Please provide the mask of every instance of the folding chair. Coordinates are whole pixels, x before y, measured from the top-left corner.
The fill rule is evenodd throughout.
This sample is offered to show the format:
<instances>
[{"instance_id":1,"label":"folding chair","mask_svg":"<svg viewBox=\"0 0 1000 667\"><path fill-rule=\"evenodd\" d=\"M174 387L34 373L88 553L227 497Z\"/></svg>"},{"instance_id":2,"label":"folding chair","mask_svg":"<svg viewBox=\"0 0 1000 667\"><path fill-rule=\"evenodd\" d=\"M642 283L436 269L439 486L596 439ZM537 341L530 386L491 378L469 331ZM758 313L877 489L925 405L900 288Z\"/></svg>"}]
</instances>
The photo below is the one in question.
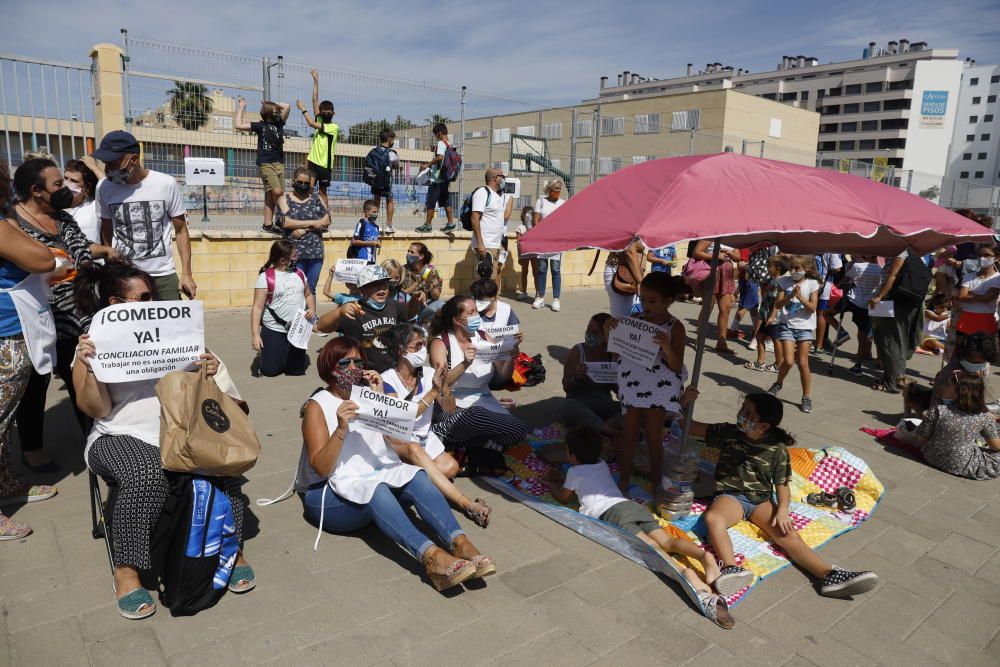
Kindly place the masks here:
<instances>
[{"instance_id":1,"label":"folding chair","mask_svg":"<svg viewBox=\"0 0 1000 667\"><path fill-rule=\"evenodd\" d=\"M107 517L111 516L118 493L118 486L108 484L107 501L102 497L98 477L93 471L88 471L90 491L90 500L92 520L92 535L94 539L105 539L109 566L113 576L115 569L113 551L113 538L112 534L113 526L108 522Z\"/></svg>"}]
</instances>

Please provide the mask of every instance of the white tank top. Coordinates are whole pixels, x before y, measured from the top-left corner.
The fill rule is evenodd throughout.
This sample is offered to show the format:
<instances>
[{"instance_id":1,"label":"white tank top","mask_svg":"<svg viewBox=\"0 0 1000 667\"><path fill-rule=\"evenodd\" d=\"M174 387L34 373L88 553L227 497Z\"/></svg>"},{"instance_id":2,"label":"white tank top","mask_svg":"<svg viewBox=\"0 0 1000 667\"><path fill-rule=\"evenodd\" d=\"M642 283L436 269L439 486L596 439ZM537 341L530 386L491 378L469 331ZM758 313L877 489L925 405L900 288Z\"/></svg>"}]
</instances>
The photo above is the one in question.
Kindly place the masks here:
<instances>
[{"instance_id":1,"label":"white tank top","mask_svg":"<svg viewBox=\"0 0 1000 667\"><path fill-rule=\"evenodd\" d=\"M493 374L493 363L478 361L473 362L452 386L452 390L455 398L457 407L463 409L479 406L494 412L502 413L507 411L493 395L488 385ZM460 364L464 358L464 352L454 334L449 333L441 338L445 344L450 346L449 353L450 362L449 370L453 369Z\"/></svg>"},{"instance_id":2,"label":"white tank top","mask_svg":"<svg viewBox=\"0 0 1000 667\"><path fill-rule=\"evenodd\" d=\"M493 331L508 325L512 310L509 304L498 300L495 314L492 322L483 321L482 328L488 335L493 335Z\"/></svg>"}]
</instances>

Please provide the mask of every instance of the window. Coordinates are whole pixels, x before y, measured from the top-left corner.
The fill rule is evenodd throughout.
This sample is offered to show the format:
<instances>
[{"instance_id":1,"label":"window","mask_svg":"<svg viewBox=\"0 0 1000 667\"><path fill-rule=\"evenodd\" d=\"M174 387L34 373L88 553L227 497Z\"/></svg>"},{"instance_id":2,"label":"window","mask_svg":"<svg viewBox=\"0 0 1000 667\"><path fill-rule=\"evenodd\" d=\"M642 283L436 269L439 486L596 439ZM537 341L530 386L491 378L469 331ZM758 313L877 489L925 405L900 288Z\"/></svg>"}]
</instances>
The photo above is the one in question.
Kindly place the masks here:
<instances>
[{"instance_id":1,"label":"window","mask_svg":"<svg viewBox=\"0 0 1000 667\"><path fill-rule=\"evenodd\" d=\"M972 99L971 103L972 105L976 105L981 103L982 99L980 96L974 96Z\"/></svg>"},{"instance_id":2,"label":"window","mask_svg":"<svg viewBox=\"0 0 1000 667\"><path fill-rule=\"evenodd\" d=\"M598 163L599 171L599 175L607 175L615 172L623 166L623 162L621 158L613 157L600 157Z\"/></svg>"},{"instance_id":3,"label":"window","mask_svg":"<svg viewBox=\"0 0 1000 667\"><path fill-rule=\"evenodd\" d=\"M660 130L660 113L653 113L651 114L637 114L635 117L634 134L639 134L658 133Z\"/></svg>"},{"instance_id":4,"label":"window","mask_svg":"<svg viewBox=\"0 0 1000 667\"><path fill-rule=\"evenodd\" d=\"M860 94L862 90L861 84L852 84L845 86L844 91L845 95L853 95Z\"/></svg>"},{"instance_id":5,"label":"window","mask_svg":"<svg viewBox=\"0 0 1000 667\"><path fill-rule=\"evenodd\" d=\"M970 86L974 86L978 85L979 81L979 77L973 77L969 79L969 84Z\"/></svg>"},{"instance_id":6,"label":"window","mask_svg":"<svg viewBox=\"0 0 1000 667\"><path fill-rule=\"evenodd\" d=\"M961 179L967 179L969 176L969 172L967 171L961 171L959 177Z\"/></svg>"},{"instance_id":7,"label":"window","mask_svg":"<svg viewBox=\"0 0 1000 667\"><path fill-rule=\"evenodd\" d=\"M976 158L978 160L986 160L987 158L987 153L985 152L978 152Z\"/></svg>"},{"instance_id":8,"label":"window","mask_svg":"<svg viewBox=\"0 0 1000 667\"><path fill-rule=\"evenodd\" d=\"M985 141L989 141L991 137L991 133L984 133L980 135L980 140Z\"/></svg>"},{"instance_id":9,"label":"window","mask_svg":"<svg viewBox=\"0 0 1000 667\"><path fill-rule=\"evenodd\" d=\"M418 137L408 137L406 140L407 148L411 150L417 150L421 148L421 139Z\"/></svg>"},{"instance_id":10,"label":"window","mask_svg":"<svg viewBox=\"0 0 1000 667\"><path fill-rule=\"evenodd\" d=\"M557 123L547 123L542 125L542 137L546 139L562 139L562 122Z\"/></svg>"},{"instance_id":11,"label":"window","mask_svg":"<svg viewBox=\"0 0 1000 667\"><path fill-rule=\"evenodd\" d=\"M618 136L624 134L624 117L601 117L601 136Z\"/></svg>"},{"instance_id":12,"label":"window","mask_svg":"<svg viewBox=\"0 0 1000 667\"><path fill-rule=\"evenodd\" d=\"M853 103L851 104L847 104L843 105L843 113L846 114L858 113L860 109L860 105L857 103Z\"/></svg>"},{"instance_id":13,"label":"window","mask_svg":"<svg viewBox=\"0 0 1000 667\"><path fill-rule=\"evenodd\" d=\"M876 112L880 111L881 103L877 101L871 102L865 102L863 105L863 112Z\"/></svg>"},{"instance_id":14,"label":"window","mask_svg":"<svg viewBox=\"0 0 1000 667\"><path fill-rule=\"evenodd\" d=\"M995 95L988 95L987 98L987 103L995 103L997 99L997 95L993 94Z\"/></svg>"},{"instance_id":15,"label":"window","mask_svg":"<svg viewBox=\"0 0 1000 667\"><path fill-rule=\"evenodd\" d=\"M848 122L846 123L842 123L840 128L841 132L856 132L858 127L858 122Z\"/></svg>"},{"instance_id":16,"label":"window","mask_svg":"<svg viewBox=\"0 0 1000 667\"><path fill-rule=\"evenodd\" d=\"M463 162L463 169L466 171L472 170L477 171L486 170L486 162Z\"/></svg>"},{"instance_id":17,"label":"window","mask_svg":"<svg viewBox=\"0 0 1000 667\"><path fill-rule=\"evenodd\" d=\"M881 121L880 126L882 130L905 130L908 126L908 119L902 118L898 118L896 119L888 119Z\"/></svg>"},{"instance_id":18,"label":"window","mask_svg":"<svg viewBox=\"0 0 1000 667\"><path fill-rule=\"evenodd\" d=\"M876 146L876 140L872 139L868 139L859 141L859 150L875 150Z\"/></svg>"},{"instance_id":19,"label":"window","mask_svg":"<svg viewBox=\"0 0 1000 667\"><path fill-rule=\"evenodd\" d=\"M851 140L845 141L839 141L839 151L851 151L855 150L855 141Z\"/></svg>"},{"instance_id":20,"label":"window","mask_svg":"<svg viewBox=\"0 0 1000 667\"><path fill-rule=\"evenodd\" d=\"M967 134L965 139L967 142L971 142L975 140L975 134Z\"/></svg>"},{"instance_id":21,"label":"window","mask_svg":"<svg viewBox=\"0 0 1000 667\"><path fill-rule=\"evenodd\" d=\"M840 113L840 105L832 105L830 106L826 106L822 108L821 113L829 115L836 115Z\"/></svg>"},{"instance_id":22,"label":"window","mask_svg":"<svg viewBox=\"0 0 1000 667\"><path fill-rule=\"evenodd\" d=\"M760 95L760 97L770 100L776 100L776 93L767 93Z\"/></svg>"},{"instance_id":23,"label":"window","mask_svg":"<svg viewBox=\"0 0 1000 667\"><path fill-rule=\"evenodd\" d=\"M496 161L491 165L495 168L500 170L506 174L509 170L509 163L504 161Z\"/></svg>"},{"instance_id":24,"label":"window","mask_svg":"<svg viewBox=\"0 0 1000 667\"><path fill-rule=\"evenodd\" d=\"M781 102L794 101L797 99L797 92L789 92L787 93L781 93Z\"/></svg>"},{"instance_id":25,"label":"window","mask_svg":"<svg viewBox=\"0 0 1000 667\"><path fill-rule=\"evenodd\" d=\"M223 129L233 129L233 116L213 116L214 123L216 128Z\"/></svg>"},{"instance_id":26,"label":"window","mask_svg":"<svg viewBox=\"0 0 1000 667\"><path fill-rule=\"evenodd\" d=\"M826 95L826 89L818 89L817 92L817 99L823 99Z\"/></svg>"},{"instance_id":27,"label":"window","mask_svg":"<svg viewBox=\"0 0 1000 667\"><path fill-rule=\"evenodd\" d=\"M587 137L593 137L593 121L588 119L586 120L576 120L575 136L578 138Z\"/></svg>"},{"instance_id":28,"label":"window","mask_svg":"<svg viewBox=\"0 0 1000 667\"><path fill-rule=\"evenodd\" d=\"M633 156L633 164L640 164L649 161L655 160L656 158L655 156L647 155L642 155L640 156Z\"/></svg>"},{"instance_id":29,"label":"window","mask_svg":"<svg viewBox=\"0 0 1000 667\"><path fill-rule=\"evenodd\" d=\"M987 123L992 122L993 122L994 118L994 114L986 114L983 119L983 121Z\"/></svg>"},{"instance_id":30,"label":"window","mask_svg":"<svg viewBox=\"0 0 1000 667\"><path fill-rule=\"evenodd\" d=\"M973 115L969 116L969 123L977 123L979 119L980 118L976 115Z\"/></svg>"},{"instance_id":31,"label":"window","mask_svg":"<svg viewBox=\"0 0 1000 667\"><path fill-rule=\"evenodd\" d=\"M823 152L836 151L836 142L832 141L826 141L824 142L819 142L817 148L818 151Z\"/></svg>"},{"instance_id":32,"label":"window","mask_svg":"<svg viewBox=\"0 0 1000 667\"><path fill-rule=\"evenodd\" d=\"M962 160L971 160L972 158L972 153L963 153Z\"/></svg>"},{"instance_id":33,"label":"window","mask_svg":"<svg viewBox=\"0 0 1000 667\"><path fill-rule=\"evenodd\" d=\"M803 101L807 101L809 98L809 91L805 90L807 91L801 91L800 96L800 100Z\"/></svg>"},{"instance_id":34,"label":"window","mask_svg":"<svg viewBox=\"0 0 1000 667\"><path fill-rule=\"evenodd\" d=\"M861 126L861 131L878 131L878 121L874 120L868 120L866 121L862 121Z\"/></svg>"},{"instance_id":35,"label":"window","mask_svg":"<svg viewBox=\"0 0 1000 667\"><path fill-rule=\"evenodd\" d=\"M672 112L671 119L671 130L674 131L697 129L700 127L700 109Z\"/></svg>"},{"instance_id":36,"label":"window","mask_svg":"<svg viewBox=\"0 0 1000 667\"><path fill-rule=\"evenodd\" d=\"M992 75L991 78L990 83L1000 83L1000 75Z\"/></svg>"},{"instance_id":37,"label":"window","mask_svg":"<svg viewBox=\"0 0 1000 667\"><path fill-rule=\"evenodd\" d=\"M560 169L561 171L561 159L552 159L551 162L552 166L556 169Z\"/></svg>"},{"instance_id":38,"label":"window","mask_svg":"<svg viewBox=\"0 0 1000 667\"><path fill-rule=\"evenodd\" d=\"M881 92L883 89L883 82L869 82L865 84L865 92L868 93Z\"/></svg>"},{"instance_id":39,"label":"window","mask_svg":"<svg viewBox=\"0 0 1000 667\"><path fill-rule=\"evenodd\" d=\"M976 171L974 174L974 178L978 179L982 179L984 176L984 172L982 171Z\"/></svg>"},{"instance_id":40,"label":"window","mask_svg":"<svg viewBox=\"0 0 1000 667\"><path fill-rule=\"evenodd\" d=\"M906 80L891 82L889 83L888 90L893 91L909 89L913 88L913 79L906 79Z\"/></svg>"},{"instance_id":41,"label":"window","mask_svg":"<svg viewBox=\"0 0 1000 667\"><path fill-rule=\"evenodd\" d=\"M841 96L842 92L842 88L838 87L834 88L830 88L828 94L829 96L833 97L837 96Z\"/></svg>"},{"instance_id":42,"label":"window","mask_svg":"<svg viewBox=\"0 0 1000 667\"><path fill-rule=\"evenodd\" d=\"M895 100L886 100L883 104L883 111L906 110L911 108L911 99L897 99Z\"/></svg>"},{"instance_id":43,"label":"window","mask_svg":"<svg viewBox=\"0 0 1000 667\"><path fill-rule=\"evenodd\" d=\"M906 139L898 138L894 138L892 139L882 139L878 141L878 149L905 149L906 145Z\"/></svg>"},{"instance_id":44,"label":"window","mask_svg":"<svg viewBox=\"0 0 1000 667\"><path fill-rule=\"evenodd\" d=\"M467 130L465 133L465 138L468 139L481 138L487 135L487 130Z\"/></svg>"},{"instance_id":45,"label":"window","mask_svg":"<svg viewBox=\"0 0 1000 667\"><path fill-rule=\"evenodd\" d=\"M510 143L510 128L497 128L493 130L492 144L497 144Z\"/></svg>"},{"instance_id":46,"label":"window","mask_svg":"<svg viewBox=\"0 0 1000 667\"><path fill-rule=\"evenodd\" d=\"M576 174L589 174L591 170L591 162L590 158L585 157L583 158L575 158L574 163L574 170Z\"/></svg>"},{"instance_id":47,"label":"window","mask_svg":"<svg viewBox=\"0 0 1000 667\"><path fill-rule=\"evenodd\" d=\"M522 135L531 136L535 136L535 126L533 125L531 126L519 126L516 133Z\"/></svg>"},{"instance_id":48,"label":"window","mask_svg":"<svg viewBox=\"0 0 1000 667\"><path fill-rule=\"evenodd\" d=\"M838 123L826 123L820 125L819 129L819 133L834 133L838 131Z\"/></svg>"}]
</instances>

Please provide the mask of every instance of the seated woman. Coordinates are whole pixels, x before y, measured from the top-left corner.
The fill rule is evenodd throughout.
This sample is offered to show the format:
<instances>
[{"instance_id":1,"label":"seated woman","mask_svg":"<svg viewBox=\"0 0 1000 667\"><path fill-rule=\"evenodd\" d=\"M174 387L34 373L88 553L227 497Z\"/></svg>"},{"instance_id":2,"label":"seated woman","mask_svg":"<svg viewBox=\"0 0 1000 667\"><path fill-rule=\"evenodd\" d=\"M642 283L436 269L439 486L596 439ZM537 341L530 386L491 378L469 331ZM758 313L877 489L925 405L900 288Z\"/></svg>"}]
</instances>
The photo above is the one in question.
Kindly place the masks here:
<instances>
[{"instance_id":1,"label":"seated woman","mask_svg":"<svg viewBox=\"0 0 1000 667\"><path fill-rule=\"evenodd\" d=\"M567 398L561 409L560 420L569 430L584 426L599 430L603 435L613 436L620 430L622 419L622 408L614 393L617 389L617 383L597 383L588 376L587 363L617 362L617 355L607 352L607 340L604 333L604 324L612 318L608 313L598 313L592 317L587 326L584 340L571 348L564 363L564 372L562 383Z\"/></svg>"},{"instance_id":2,"label":"seated woman","mask_svg":"<svg viewBox=\"0 0 1000 667\"><path fill-rule=\"evenodd\" d=\"M306 310L306 318L311 319L315 316L316 308L315 296L311 293L305 273L296 268L297 250L291 242L286 240L277 240L272 244L267 262L261 267L255 286L250 325L252 349L260 354L260 373L267 377L274 377L283 373L287 375L304 375L307 364L306 350L290 345L287 337L289 325L299 310Z\"/></svg>"},{"instance_id":3,"label":"seated woman","mask_svg":"<svg viewBox=\"0 0 1000 667\"><path fill-rule=\"evenodd\" d=\"M448 370L446 378L454 393L457 411L432 427L448 448L460 447L473 448L485 447L496 450L503 450L523 440L527 432L527 426L519 419L509 413L491 392L491 379L499 386L512 376L513 368L512 357L491 362L477 361L475 337L484 341L495 342L491 336L479 331L482 321L473 299L466 296L454 296L441 308L431 325L430 359L432 367ZM513 356L519 352L515 346Z\"/></svg>"},{"instance_id":4,"label":"seated woman","mask_svg":"<svg viewBox=\"0 0 1000 667\"><path fill-rule=\"evenodd\" d=\"M1000 428L994 415L987 409L985 401L985 385L982 375L978 372L959 371L952 374L949 382L953 387L955 398L953 402L939 404L928 411L916 432L922 455L929 464L947 473L973 480L990 480L1000 477ZM985 447L980 445L977 441L984 441Z\"/></svg>"},{"instance_id":5,"label":"seated woman","mask_svg":"<svg viewBox=\"0 0 1000 667\"><path fill-rule=\"evenodd\" d=\"M139 571L151 569L150 539L168 494L168 483L162 471L159 448L160 408L155 379L106 384L96 379L90 364L98 351L88 334L81 334L76 350L73 377L79 409L95 420L84 455L88 468L119 488L119 495L113 511L114 581L119 613L127 619L141 619L152 615L156 608L152 596L140 584ZM75 286L76 305L82 314L89 316L112 304L158 300L155 285L150 276L123 260L109 260L102 266L90 264L81 268ZM216 356L206 352L197 365L206 369L223 391L240 401L239 395L224 366ZM256 586L254 573L240 548L229 585L230 590L237 593L247 592ZM232 505L237 535L241 537L245 504L240 488L245 479L241 478L224 478L222 486Z\"/></svg>"},{"instance_id":6,"label":"seated woman","mask_svg":"<svg viewBox=\"0 0 1000 667\"><path fill-rule=\"evenodd\" d=\"M443 281L439 272L432 263L433 255L426 245L420 242L414 242L409 246L406 256L406 270L410 278L410 285L405 289L412 297L422 303L418 318L422 322L428 322L440 309L444 303L441 299Z\"/></svg>"},{"instance_id":7,"label":"seated woman","mask_svg":"<svg viewBox=\"0 0 1000 667\"><path fill-rule=\"evenodd\" d=\"M361 370L365 363L364 350L358 341L346 336L328 341L318 355L317 370L327 387L311 396L306 406L302 429L304 444L295 488L302 496L306 519L321 529L334 533L353 532L373 521L381 532L398 544L425 566L428 577L437 590L446 590L474 577L488 576L496 571L494 560L480 554L468 539L452 514L445 499L431 481L425 470L403 462L382 435L364 428L353 430L348 427L358 413L358 405L349 399L352 386L360 383L378 388L381 382L377 372ZM442 549L415 527L403 508L412 505L448 550Z\"/></svg>"},{"instance_id":8,"label":"seated woman","mask_svg":"<svg viewBox=\"0 0 1000 667\"><path fill-rule=\"evenodd\" d=\"M470 288L471 295L475 301L476 308L483 320L482 331L494 337L497 332L508 326L515 325L520 325L520 320L509 304L498 300L498 287L497 282L489 278L482 278L473 283ZM523 341L523 332L518 332L518 344Z\"/></svg>"},{"instance_id":9,"label":"seated woman","mask_svg":"<svg viewBox=\"0 0 1000 667\"><path fill-rule=\"evenodd\" d=\"M381 374L385 393L418 403L417 419L412 436L413 442L398 444L406 446L403 450L398 450L402 459L425 469L442 494L478 525L484 528L488 525L491 509L481 498L471 502L451 481L459 473L459 464L445 449L439 437L431 431L432 419L435 412L435 403L445 414L455 412L455 403L451 388L445 381L445 368L435 370L427 366L428 356L425 333L422 327L409 323L401 323L386 332L380 340L394 366Z\"/></svg>"}]
</instances>

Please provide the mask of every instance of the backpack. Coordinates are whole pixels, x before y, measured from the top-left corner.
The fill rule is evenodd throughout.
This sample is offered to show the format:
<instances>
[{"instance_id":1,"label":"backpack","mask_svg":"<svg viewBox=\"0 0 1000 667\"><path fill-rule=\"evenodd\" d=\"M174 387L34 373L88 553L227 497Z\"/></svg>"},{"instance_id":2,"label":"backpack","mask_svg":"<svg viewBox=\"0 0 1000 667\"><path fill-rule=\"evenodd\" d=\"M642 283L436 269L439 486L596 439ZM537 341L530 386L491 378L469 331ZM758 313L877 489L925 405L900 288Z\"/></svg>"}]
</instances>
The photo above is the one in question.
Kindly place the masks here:
<instances>
[{"instance_id":1,"label":"backpack","mask_svg":"<svg viewBox=\"0 0 1000 667\"><path fill-rule=\"evenodd\" d=\"M265 276L267 288L267 294L265 304L265 309L270 313L272 317L279 325L287 328L288 322L279 316L269 305L273 299L276 284L275 269L272 267L265 270ZM301 280L304 286L308 284L307 279L304 273L301 269L296 268L295 272Z\"/></svg>"},{"instance_id":2,"label":"backpack","mask_svg":"<svg viewBox=\"0 0 1000 667\"><path fill-rule=\"evenodd\" d=\"M151 537L151 552L153 567L160 577L159 600L175 616L193 615L216 604L227 590L239 547L233 510L229 499L218 484L219 479L164 471L169 487L167 498Z\"/></svg>"},{"instance_id":3,"label":"backpack","mask_svg":"<svg viewBox=\"0 0 1000 667\"><path fill-rule=\"evenodd\" d=\"M920 257L912 253L908 252L907 256L886 299L891 300L907 309L913 308L922 304L927 295L928 290L933 277L932 271Z\"/></svg>"},{"instance_id":4,"label":"backpack","mask_svg":"<svg viewBox=\"0 0 1000 667\"><path fill-rule=\"evenodd\" d=\"M440 172L440 176L447 182L452 182L456 180L462 167L462 158L455 147L445 141L446 148L441 165Z\"/></svg>"},{"instance_id":5,"label":"backpack","mask_svg":"<svg viewBox=\"0 0 1000 667\"><path fill-rule=\"evenodd\" d=\"M769 277L767 268L769 259L771 255L771 245L765 245L751 251L746 270L746 276L748 281L760 284L765 283Z\"/></svg>"},{"instance_id":6,"label":"backpack","mask_svg":"<svg viewBox=\"0 0 1000 667\"><path fill-rule=\"evenodd\" d=\"M370 150L365 159L362 175L362 180L375 190L380 191L387 189L390 184L390 175L391 171L390 156L390 150L382 146L377 146Z\"/></svg>"},{"instance_id":7,"label":"backpack","mask_svg":"<svg viewBox=\"0 0 1000 667\"><path fill-rule=\"evenodd\" d=\"M471 192L465 199L460 210L459 218L463 229L469 232L473 230L471 219L472 211L472 198L479 189L484 188L487 190L487 199L486 206L488 206L492 192L490 188L484 185L478 187Z\"/></svg>"}]
</instances>

